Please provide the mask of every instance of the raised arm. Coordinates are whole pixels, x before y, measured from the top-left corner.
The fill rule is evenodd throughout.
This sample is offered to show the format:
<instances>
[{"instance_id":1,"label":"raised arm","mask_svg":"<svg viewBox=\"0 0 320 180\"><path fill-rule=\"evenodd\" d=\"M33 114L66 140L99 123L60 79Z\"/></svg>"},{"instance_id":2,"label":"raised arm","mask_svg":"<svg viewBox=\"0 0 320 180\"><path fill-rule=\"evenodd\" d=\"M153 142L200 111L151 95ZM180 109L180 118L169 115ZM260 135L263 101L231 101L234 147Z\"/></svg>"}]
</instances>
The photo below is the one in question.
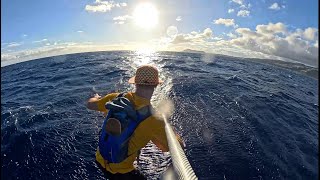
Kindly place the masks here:
<instances>
[{"instance_id":1,"label":"raised arm","mask_svg":"<svg viewBox=\"0 0 320 180\"><path fill-rule=\"evenodd\" d=\"M110 101L116 97L119 93L112 93L108 94L106 96L102 97L98 94L95 94L94 97L90 98L87 102L87 105L86 105L88 109L93 110L99 111L105 113L107 113L107 109L105 107L105 103Z\"/></svg>"},{"instance_id":2,"label":"raised arm","mask_svg":"<svg viewBox=\"0 0 320 180\"><path fill-rule=\"evenodd\" d=\"M94 110L99 111L98 102L100 100L101 96L99 94L95 94L94 97L90 98L87 103L87 108L91 110Z\"/></svg>"}]
</instances>

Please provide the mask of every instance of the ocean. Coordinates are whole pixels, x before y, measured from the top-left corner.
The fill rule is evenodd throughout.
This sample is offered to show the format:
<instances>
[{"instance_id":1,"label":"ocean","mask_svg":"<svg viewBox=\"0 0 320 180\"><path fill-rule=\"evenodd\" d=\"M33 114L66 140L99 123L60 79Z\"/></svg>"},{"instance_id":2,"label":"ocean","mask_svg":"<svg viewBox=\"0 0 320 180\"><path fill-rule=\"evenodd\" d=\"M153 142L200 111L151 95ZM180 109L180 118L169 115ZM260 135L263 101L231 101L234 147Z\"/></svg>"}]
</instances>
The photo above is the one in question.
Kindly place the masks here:
<instances>
[{"instance_id":1,"label":"ocean","mask_svg":"<svg viewBox=\"0 0 320 180\"><path fill-rule=\"evenodd\" d=\"M103 114L89 110L85 106L88 99L96 92L102 95L112 92L125 92L134 90L134 86L127 83L128 79L133 76L137 67L144 64L152 64L158 67L164 83L156 88L152 102L155 107L164 99L171 99L174 104L174 111L169 120L174 128L186 143L185 154L199 179L237 180L274 179L318 179L318 144L318 80L287 69L259 62L247 61L241 58L190 53L164 52L145 53L130 51L111 51L71 54L44 58L1 67L1 179L105 179L95 163L95 153L98 143L99 130L104 119ZM135 162L135 166L150 179L158 179L172 161L169 153L162 153L151 141L141 152L139 163Z\"/></svg>"}]
</instances>

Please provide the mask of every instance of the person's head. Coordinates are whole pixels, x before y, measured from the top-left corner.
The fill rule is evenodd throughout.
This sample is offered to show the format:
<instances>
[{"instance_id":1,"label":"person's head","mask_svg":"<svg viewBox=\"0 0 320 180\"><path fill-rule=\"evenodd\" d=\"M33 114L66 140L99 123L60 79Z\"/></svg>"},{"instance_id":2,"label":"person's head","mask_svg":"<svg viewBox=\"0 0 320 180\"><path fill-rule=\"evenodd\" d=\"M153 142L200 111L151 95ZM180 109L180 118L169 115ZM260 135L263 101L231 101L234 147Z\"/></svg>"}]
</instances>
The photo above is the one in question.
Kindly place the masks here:
<instances>
[{"instance_id":1,"label":"person's head","mask_svg":"<svg viewBox=\"0 0 320 180\"><path fill-rule=\"evenodd\" d=\"M162 82L159 78L159 74L157 68L153 66L149 65L143 65L137 69L136 74L134 77L130 78L128 82L131 84L135 84L136 86L136 93L142 95L147 98L151 97L155 88L156 88L158 84L162 83Z\"/></svg>"}]
</instances>

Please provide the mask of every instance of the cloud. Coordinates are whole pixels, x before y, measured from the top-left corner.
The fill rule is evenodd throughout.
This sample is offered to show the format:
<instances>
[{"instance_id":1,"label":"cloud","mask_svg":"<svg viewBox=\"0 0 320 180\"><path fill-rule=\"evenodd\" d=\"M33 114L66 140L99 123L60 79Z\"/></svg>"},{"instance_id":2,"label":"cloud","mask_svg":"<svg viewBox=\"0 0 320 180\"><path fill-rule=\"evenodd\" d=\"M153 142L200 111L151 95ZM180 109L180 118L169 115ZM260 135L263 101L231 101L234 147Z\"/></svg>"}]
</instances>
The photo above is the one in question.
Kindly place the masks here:
<instances>
[{"instance_id":1,"label":"cloud","mask_svg":"<svg viewBox=\"0 0 320 180\"><path fill-rule=\"evenodd\" d=\"M234 38L238 37L234 34L230 32L227 34L226 35L231 38Z\"/></svg>"},{"instance_id":2,"label":"cloud","mask_svg":"<svg viewBox=\"0 0 320 180\"><path fill-rule=\"evenodd\" d=\"M179 15L176 19L176 21L181 21L182 19L181 15L180 17Z\"/></svg>"},{"instance_id":3,"label":"cloud","mask_svg":"<svg viewBox=\"0 0 320 180\"><path fill-rule=\"evenodd\" d=\"M269 9L276 10L280 10L280 5L279 7L278 3L273 3L269 8Z\"/></svg>"},{"instance_id":4,"label":"cloud","mask_svg":"<svg viewBox=\"0 0 320 180\"><path fill-rule=\"evenodd\" d=\"M286 26L282 23L279 22L274 24L272 23L267 24L269 25L258 25L257 24L256 29L259 34L273 34L280 33L285 34L287 33Z\"/></svg>"},{"instance_id":5,"label":"cloud","mask_svg":"<svg viewBox=\"0 0 320 180\"><path fill-rule=\"evenodd\" d=\"M113 1L106 1L96 0L94 4L95 5L87 5L85 6L85 10L89 12L104 12L111 11L114 7L118 7L118 8L122 7L126 7L128 5L125 3L116 3Z\"/></svg>"},{"instance_id":6,"label":"cloud","mask_svg":"<svg viewBox=\"0 0 320 180\"><path fill-rule=\"evenodd\" d=\"M304 37L299 29L293 32L288 32L285 25L279 22L275 24L271 23L267 25L257 25L255 32L247 28L239 28L235 31L241 36L233 39L229 42L232 46L233 45L253 51L276 56L289 59L306 64L314 66L318 64L318 47L316 46L309 40L314 38L311 34L314 34L313 32L315 32L314 28L308 28L303 32L309 32L310 34L308 34L312 36Z\"/></svg>"},{"instance_id":7,"label":"cloud","mask_svg":"<svg viewBox=\"0 0 320 180\"><path fill-rule=\"evenodd\" d=\"M131 18L133 17L129 15L125 15L123 16L118 16L113 18L114 21L125 21L130 18Z\"/></svg>"},{"instance_id":8,"label":"cloud","mask_svg":"<svg viewBox=\"0 0 320 180\"><path fill-rule=\"evenodd\" d=\"M250 11L246 10L240 10L239 12L238 10L237 16L246 17L250 15Z\"/></svg>"},{"instance_id":9,"label":"cloud","mask_svg":"<svg viewBox=\"0 0 320 180\"><path fill-rule=\"evenodd\" d=\"M94 6L90 5L86 5L85 10L89 12L105 12L110 11L112 7L111 6L107 6L107 5L102 4L100 5L96 5Z\"/></svg>"},{"instance_id":10,"label":"cloud","mask_svg":"<svg viewBox=\"0 0 320 180\"><path fill-rule=\"evenodd\" d=\"M10 59L15 59L18 57L14 55L1 53L1 61L12 60Z\"/></svg>"},{"instance_id":11,"label":"cloud","mask_svg":"<svg viewBox=\"0 0 320 180\"><path fill-rule=\"evenodd\" d=\"M23 34L22 37L27 37L28 35L27 34Z\"/></svg>"},{"instance_id":12,"label":"cloud","mask_svg":"<svg viewBox=\"0 0 320 180\"><path fill-rule=\"evenodd\" d=\"M125 15L123 16L118 16L113 18L113 21L115 21L115 24L123 24L127 21L133 18L133 17L129 15Z\"/></svg>"},{"instance_id":13,"label":"cloud","mask_svg":"<svg viewBox=\"0 0 320 180\"><path fill-rule=\"evenodd\" d=\"M244 4L241 5L240 8L245 9L250 9L251 8L251 4L249 2L247 6Z\"/></svg>"},{"instance_id":14,"label":"cloud","mask_svg":"<svg viewBox=\"0 0 320 180\"><path fill-rule=\"evenodd\" d=\"M22 43L20 43L12 42L8 44L7 47L12 48L13 47L17 47L22 45Z\"/></svg>"},{"instance_id":15,"label":"cloud","mask_svg":"<svg viewBox=\"0 0 320 180\"><path fill-rule=\"evenodd\" d=\"M230 14L230 13L234 12L234 9L228 9L228 13Z\"/></svg>"},{"instance_id":16,"label":"cloud","mask_svg":"<svg viewBox=\"0 0 320 180\"><path fill-rule=\"evenodd\" d=\"M234 19L226 19L220 18L216 20L214 20L214 24L222 24L228 27L231 26L236 27L237 26L234 21Z\"/></svg>"},{"instance_id":17,"label":"cloud","mask_svg":"<svg viewBox=\"0 0 320 180\"><path fill-rule=\"evenodd\" d=\"M239 5L239 8L244 9L250 9L252 5L250 4L252 3L247 3L249 4L245 5L244 0L233 0L228 2L233 2ZM230 11L227 12L230 13L234 11L233 9L229 9L232 11L228 12Z\"/></svg>"},{"instance_id":18,"label":"cloud","mask_svg":"<svg viewBox=\"0 0 320 180\"><path fill-rule=\"evenodd\" d=\"M218 37L214 37L213 40L222 40L224 38Z\"/></svg>"},{"instance_id":19,"label":"cloud","mask_svg":"<svg viewBox=\"0 0 320 180\"><path fill-rule=\"evenodd\" d=\"M318 29L310 27L302 30L298 29L291 31L288 30L286 25L280 22L276 23L262 24L256 26L255 29L243 28L238 28L235 30L235 34L231 32L226 34L230 39L221 39L217 37L212 37L212 33L208 33L207 37L203 35L205 31L201 32L193 32L186 34L179 34L169 42L168 48L169 47L175 50L182 50L188 48L214 53L230 55L234 56L262 58L300 62L301 63L312 66L318 66L318 59L319 55L318 50ZM207 32L213 31L208 28Z\"/></svg>"},{"instance_id":20,"label":"cloud","mask_svg":"<svg viewBox=\"0 0 320 180\"><path fill-rule=\"evenodd\" d=\"M23 50L7 53L1 53L1 67L12 64L16 63L45 57L49 57L58 55L74 53L85 52L99 51L110 50L132 50L134 46L130 43L124 43L105 45L107 44L92 44L92 42L75 43L73 42L62 42L58 44L57 43L31 49Z\"/></svg>"},{"instance_id":21,"label":"cloud","mask_svg":"<svg viewBox=\"0 0 320 180\"><path fill-rule=\"evenodd\" d=\"M242 5L243 4L243 0L233 0L231 1L240 5Z\"/></svg>"},{"instance_id":22,"label":"cloud","mask_svg":"<svg viewBox=\"0 0 320 180\"><path fill-rule=\"evenodd\" d=\"M83 31L81 30L76 31L79 33L83 33Z\"/></svg>"},{"instance_id":23,"label":"cloud","mask_svg":"<svg viewBox=\"0 0 320 180\"><path fill-rule=\"evenodd\" d=\"M31 42L33 43L42 43L48 41L48 39L43 39L41 40Z\"/></svg>"},{"instance_id":24,"label":"cloud","mask_svg":"<svg viewBox=\"0 0 320 180\"><path fill-rule=\"evenodd\" d=\"M176 35L172 42L173 44L177 44L182 43L191 42L192 40L192 38L188 38L188 35L181 34L177 34L179 35Z\"/></svg>"},{"instance_id":25,"label":"cloud","mask_svg":"<svg viewBox=\"0 0 320 180\"><path fill-rule=\"evenodd\" d=\"M318 29L309 27L310 28L305 29L304 33L303 31L303 36L305 39L315 41L317 38L318 40Z\"/></svg>"},{"instance_id":26,"label":"cloud","mask_svg":"<svg viewBox=\"0 0 320 180\"><path fill-rule=\"evenodd\" d=\"M173 44L185 43L190 42L203 42L209 39L212 39L213 33L211 29L210 28L206 28L203 32L196 32L194 31L189 34L177 34L171 42Z\"/></svg>"}]
</instances>

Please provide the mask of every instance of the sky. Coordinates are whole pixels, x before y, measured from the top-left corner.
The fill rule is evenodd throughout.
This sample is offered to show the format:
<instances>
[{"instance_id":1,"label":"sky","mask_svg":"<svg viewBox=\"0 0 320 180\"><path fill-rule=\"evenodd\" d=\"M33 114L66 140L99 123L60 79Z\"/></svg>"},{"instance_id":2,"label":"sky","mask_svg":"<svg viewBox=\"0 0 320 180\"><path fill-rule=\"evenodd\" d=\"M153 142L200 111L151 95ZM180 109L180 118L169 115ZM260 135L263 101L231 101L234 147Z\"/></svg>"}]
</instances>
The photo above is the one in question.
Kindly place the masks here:
<instances>
[{"instance_id":1,"label":"sky","mask_svg":"<svg viewBox=\"0 0 320 180\"><path fill-rule=\"evenodd\" d=\"M108 1L102 0L31 0L27 1L15 0L1 0L1 66L15 62L56 55L92 51L117 50L160 51L182 51L186 49L200 50L206 52L240 57L263 58L299 62L313 67L318 67L318 0L301 1L293 0L179 0L131 0Z\"/></svg>"}]
</instances>

